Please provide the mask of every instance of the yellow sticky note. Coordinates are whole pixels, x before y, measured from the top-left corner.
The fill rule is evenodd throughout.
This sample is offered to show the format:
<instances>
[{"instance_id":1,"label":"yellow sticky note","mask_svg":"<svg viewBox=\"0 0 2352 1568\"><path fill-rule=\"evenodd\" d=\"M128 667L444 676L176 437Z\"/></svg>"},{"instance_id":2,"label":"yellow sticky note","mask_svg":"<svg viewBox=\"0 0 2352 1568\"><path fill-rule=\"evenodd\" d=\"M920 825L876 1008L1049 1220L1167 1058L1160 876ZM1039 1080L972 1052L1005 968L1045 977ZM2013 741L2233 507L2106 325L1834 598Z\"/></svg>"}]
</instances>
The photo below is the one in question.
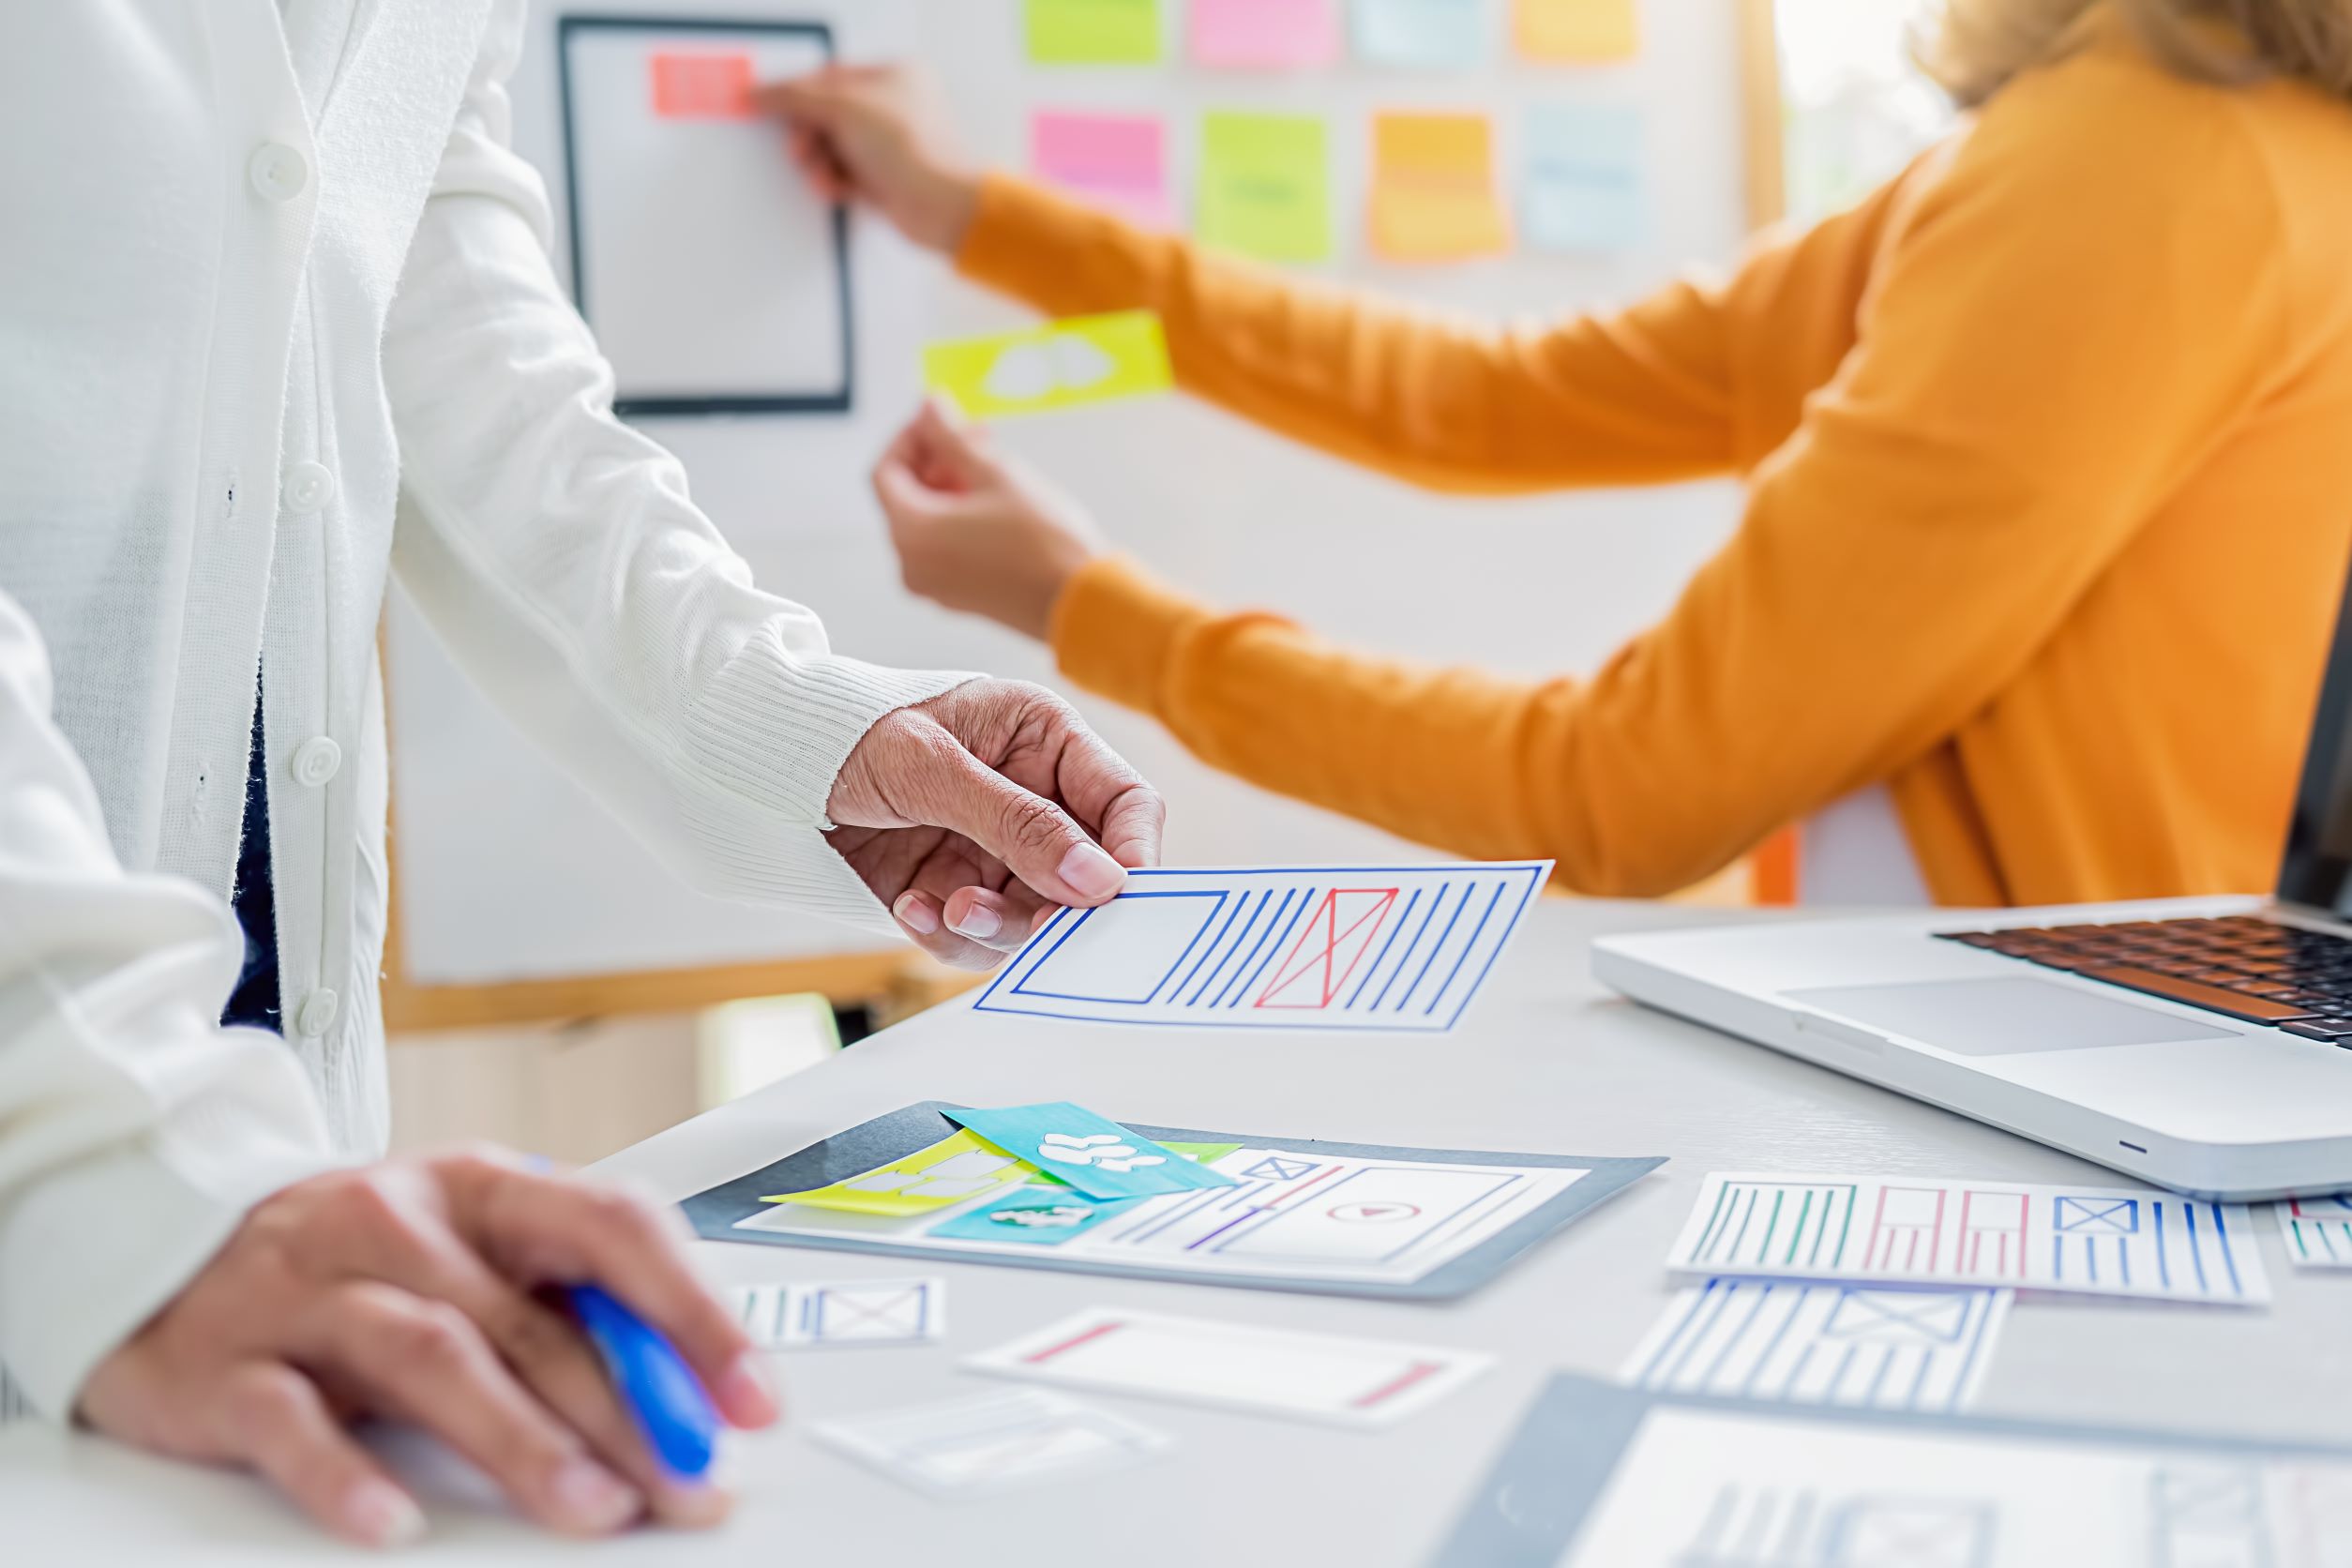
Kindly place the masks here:
<instances>
[{"instance_id":1,"label":"yellow sticky note","mask_svg":"<svg viewBox=\"0 0 2352 1568\"><path fill-rule=\"evenodd\" d=\"M1331 200L1327 134L1323 122L1316 117L1226 112L1204 116L1198 235L1204 244L1262 260L1293 263L1318 263L1331 256Z\"/></svg>"},{"instance_id":2,"label":"yellow sticky note","mask_svg":"<svg viewBox=\"0 0 2352 1568\"><path fill-rule=\"evenodd\" d=\"M968 1130L962 1129L925 1149L882 1167L812 1191L761 1198L762 1202L794 1204L841 1212L899 1217L927 1214L1040 1177L1038 1168L986 1142Z\"/></svg>"},{"instance_id":3,"label":"yellow sticky note","mask_svg":"<svg viewBox=\"0 0 2352 1568\"><path fill-rule=\"evenodd\" d=\"M1368 210L1371 243L1376 252L1394 261L1444 261L1500 252L1508 247L1508 224L1497 189L1492 124L1485 114L1386 113L1375 117L1373 186Z\"/></svg>"},{"instance_id":4,"label":"yellow sticky note","mask_svg":"<svg viewBox=\"0 0 2352 1568\"><path fill-rule=\"evenodd\" d=\"M1024 16L1028 53L1033 63L1058 65L1121 64L1153 64L1163 56L1163 35L1159 0L1025 0Z\"/></svg>"},{"instance_id":5,"label":"yellow sticky note","mask_svg":"<svg viewBox=\"0 0 2352 1568\"><path fill-rule=\"evenodd\" d=\"M1530 60L1553 63L1588 64L1631 60L1640 50L1636 0L1515 0L1515 36L1519 53Z\"/></svg>"},{"instance_id":6,"label":"yellow sticky note","mask_svg":"<svg viewBox=\"0 0 2352 1568\"><path fill-rule=\"evenodd\" d=\"M923 353L926 385L952 399L968 416L986 417L1043 411L1168 390L1174 384L1161 322L1151 311L1133 311L1068 320L1013 333L930 345Z\"/></svg>"}]
</instances>

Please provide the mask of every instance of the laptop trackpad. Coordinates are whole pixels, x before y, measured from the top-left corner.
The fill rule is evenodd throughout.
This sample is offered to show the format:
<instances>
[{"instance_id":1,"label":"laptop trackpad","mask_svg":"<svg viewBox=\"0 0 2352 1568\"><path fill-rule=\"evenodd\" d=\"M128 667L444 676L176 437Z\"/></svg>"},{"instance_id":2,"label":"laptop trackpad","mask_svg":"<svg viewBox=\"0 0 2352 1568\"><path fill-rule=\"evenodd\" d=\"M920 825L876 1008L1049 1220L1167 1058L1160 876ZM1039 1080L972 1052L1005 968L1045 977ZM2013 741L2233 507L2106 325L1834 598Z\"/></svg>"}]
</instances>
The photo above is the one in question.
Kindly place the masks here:
<instances>
[{"instance_id":1,"label":"laptop trackpad","mask_svg":"<svg viewBox=\"0 0 2352 1568\"><path fill-rule=\"evenodd\" d=\"M1954 1053L1986 1056L2244 1037L2240 1032L2204 1024L2043 980L2024 978L1946 981L1806 989L1783 993L1787 1000L1862 1024L1882 1033L1920 1041Z\"/></svg>"}]
</instances>

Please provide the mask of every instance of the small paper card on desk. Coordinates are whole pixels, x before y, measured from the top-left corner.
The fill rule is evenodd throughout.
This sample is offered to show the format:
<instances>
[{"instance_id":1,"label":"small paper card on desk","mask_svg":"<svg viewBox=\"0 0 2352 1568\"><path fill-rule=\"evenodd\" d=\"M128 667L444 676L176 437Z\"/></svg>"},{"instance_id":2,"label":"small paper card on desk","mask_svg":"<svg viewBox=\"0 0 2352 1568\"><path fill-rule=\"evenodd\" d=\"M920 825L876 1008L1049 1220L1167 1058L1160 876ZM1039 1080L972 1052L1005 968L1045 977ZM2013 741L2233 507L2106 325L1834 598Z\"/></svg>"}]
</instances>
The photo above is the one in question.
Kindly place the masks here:
<instances>
[{"instance_id":1,"label":"small paper card on desk","mask_svg":"<svg viewBox=\"0 0 2352 1568\"><path fill-rule=\"evenodd\" d=\"M1161 324L1150 311L1133 311L1067 320L1013 333L932 344L923 352L926 386L951 399L965 415L977 418L1042 412L1165 391L1173 387L1173 377Z\"/></svg>"},{"instance_id":2,"label":"small paper card on desk","mask_svg":"<svg viewBox=\"0 0 2352 1568\"><path fill-rule=\"evenodd\" d=\"M830 1283L773 1283L739 1287L732 1292L738 1319L762 1349L917 1344L938 1340L944 1333L944 1280L935 1277Z\"/></svg>"},{"instance_id":3,"label":"small paper card on desk","mask_svg":"<svg viewBox=\"0 0 2352 1568\"><path fill-rule=\"evenodd\" d=\"M955 1500L1140 1463L1168 1447L1166 1436L1122 1417L1043 1390L1023 1388L821 1425L810 1429L813 1440L935 1497Z\"/></svg>"},{"instance_id":4,"label":"small paper card on desk","mask_svg":"<svg viewBox=\"0 0 2352 1568\"><path fill-rule=\"evenodd\" d=\"M2196 1201L2167 1191L1955 1179L1711 1173L1668 1261L1671 1271L1686 1274L1968 1284L2240 1304L2268 1303L2269 1292L2245 1206Z\"/></svg>"},{"instance_id":5,"label":"small paper card on desk","mask_svg":"<svg viewBox=\"0 0 2352 1568\"><path fill-rule=\"evenodd\" d=\"M1363 1428L1383 1427L1445 1396L1488 1368L1495 1358L1477 1352L1277 1330L1115 1309L1095 1309L965 1361L972 1370L1138 1395L1245 1410Z\"/></svg>"},{"instance_id":6,"label":"small paper card on desk","mask_svg":"<svg viewBox=\"0 0 2352 1568\"><path fill-rule=\"evenodd\" d=\"M2013 1297L2008 1289L1963 1287L1833 1285L1800 1281L1717 1278L1680 1293L1620 1376L1632 1386L1705 1395L1906 1410L1958 1411L1973 1401Z\"/></svg>"},{"instance_id":7,"label":"small paper card on desk","mask_svg":"<svg viewBox=\"0 0 2352 1568\"><path fill-rule=\"evenodd\" d=\"M995 1147L1031 1164L1091 1198L1101 1199L1129 1199L1236 1184L1236 1178L1199 1163L1073 1103L1058 1102L993 1109L950 1108L945 1115Z\"/></svg>"}]
</instances>

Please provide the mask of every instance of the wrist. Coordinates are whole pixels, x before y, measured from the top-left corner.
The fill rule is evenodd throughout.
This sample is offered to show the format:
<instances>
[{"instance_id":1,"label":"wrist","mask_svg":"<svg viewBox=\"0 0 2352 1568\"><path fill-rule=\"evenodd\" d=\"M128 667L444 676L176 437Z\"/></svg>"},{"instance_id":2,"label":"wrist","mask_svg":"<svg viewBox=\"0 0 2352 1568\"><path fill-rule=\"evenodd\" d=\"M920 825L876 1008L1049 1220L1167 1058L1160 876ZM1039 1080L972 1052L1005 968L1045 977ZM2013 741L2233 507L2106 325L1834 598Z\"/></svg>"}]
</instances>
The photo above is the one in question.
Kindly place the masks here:
<instances>
[{"instance_id":1,"label":"wrist","mask_svg":"<svg viewBox=\"0 0 2352 1568\"><path fill-rule=\"evenodd\" d=\"M914 210L916 219L908 225L909 236L918 244L950 258L958 253L979 212L981 181L978 176L960 169L934 168L927 172L925 191Z\"/></svg>"}]
</instances>

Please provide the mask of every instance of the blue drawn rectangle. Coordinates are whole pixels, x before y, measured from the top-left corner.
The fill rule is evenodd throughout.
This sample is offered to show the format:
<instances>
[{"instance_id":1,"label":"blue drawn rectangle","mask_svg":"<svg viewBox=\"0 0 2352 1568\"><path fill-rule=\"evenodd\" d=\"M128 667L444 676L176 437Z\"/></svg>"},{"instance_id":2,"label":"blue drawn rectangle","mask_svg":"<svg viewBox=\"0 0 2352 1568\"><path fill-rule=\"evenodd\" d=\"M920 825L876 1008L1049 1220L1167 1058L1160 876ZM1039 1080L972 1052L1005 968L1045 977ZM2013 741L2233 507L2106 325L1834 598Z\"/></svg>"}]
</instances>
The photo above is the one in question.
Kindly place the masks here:
<instances>
[{"instance_id":1,"label":"blue drawn rectangle","mask_svg":"<svg viewBox=\"0 0 2352 1568\"><path fill-rule=\"evenodd\" d=\"M1054 989L1050 973L1059 957L1066 968L1076 968L1085 959L1084 946L1064 951L1100 911L1081 911L1013 988L1015 994L1048 1000L1111 1004L1146 1005L1157 998L1211 929L1229 895L1215 891L1140 892L1120 894L1113 905L1152 900L1209 900L1209 906L1197 924L1189 923L1189 912L1177 912L1173 901L1166 905L1176 916L1167 921L1167 945L1176 949L1162 970L1154 959L1134 972L1136 987L1098 982L1093 991ZM1140 980L1156 969L1158 976L1144 987ZM1121 994L1138 988L1142 994Z\"/></svg>"},{"instance_id":2,"label":"blue drawn rectangle","mask_svg":"<svg viewBox=\"0 0 2352 1568\"><path fill-rule=\"evenodd\" d=\"M2135 1199L2103 1196L2088 1197L2062 1195L2054 1199L2053 1229L2058 1233L2089 1236L2125 1236L2138 1233L2139 1227L2139 1202Z\"/></svg>"}]
</instances>

